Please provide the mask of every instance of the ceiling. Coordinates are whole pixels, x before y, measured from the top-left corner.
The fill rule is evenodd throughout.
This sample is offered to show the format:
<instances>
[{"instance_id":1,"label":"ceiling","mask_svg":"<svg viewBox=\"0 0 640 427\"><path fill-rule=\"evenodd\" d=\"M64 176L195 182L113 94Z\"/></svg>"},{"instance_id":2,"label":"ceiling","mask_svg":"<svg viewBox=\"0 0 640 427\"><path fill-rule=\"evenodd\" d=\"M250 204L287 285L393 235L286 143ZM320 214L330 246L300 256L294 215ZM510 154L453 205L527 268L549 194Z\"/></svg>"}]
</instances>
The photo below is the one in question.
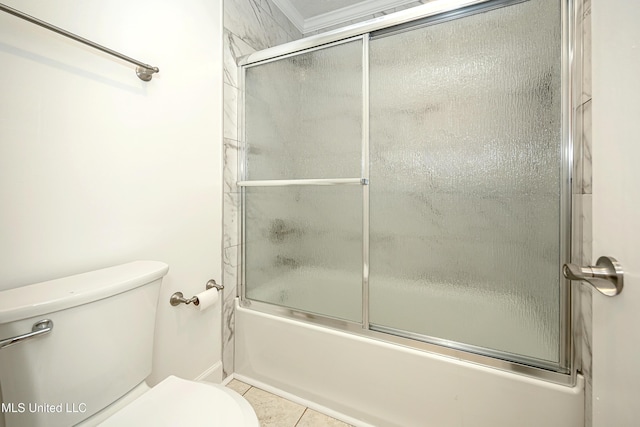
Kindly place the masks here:
<instances>
[{"instance_id":1,"label":"ceiling","mask_svg":"<svg viewBox=\"0 0 640 427\"><path fill-rule=\"evenodd\" d=\"M304 34L347 22L353 20L364 18L380 12L411 3L416 3L416 0L295 0L272 0L299 30Z\"/></svg>"}]
</instances>

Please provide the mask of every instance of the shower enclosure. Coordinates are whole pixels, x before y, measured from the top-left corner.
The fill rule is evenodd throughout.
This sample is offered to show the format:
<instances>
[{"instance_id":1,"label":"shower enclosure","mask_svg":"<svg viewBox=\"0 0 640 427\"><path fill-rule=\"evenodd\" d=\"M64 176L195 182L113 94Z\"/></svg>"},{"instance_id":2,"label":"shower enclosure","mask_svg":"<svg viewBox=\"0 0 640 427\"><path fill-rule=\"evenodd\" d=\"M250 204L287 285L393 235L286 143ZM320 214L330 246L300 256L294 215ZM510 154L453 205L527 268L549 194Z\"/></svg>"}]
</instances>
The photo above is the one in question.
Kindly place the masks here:
<instances>
[{"instance_id":1,"label":"shower enclosure","mask_svg":"<svg viewBox=\"0 0 640 427\"><path fill-rule=\"evenodd\" d=\"M576 381L572 366L570 287L561 274L561 266L568 261L570 232L571 98L567 1L557 0L460 1L453 10L448 2L436 2L421 15L404 14L381 25L374 21L248 56L243 65L244 109L241 122L242 156L240 167L243 196L243 244L241 305L404 345L568 384Z\"/></svg>"}]
</instances>

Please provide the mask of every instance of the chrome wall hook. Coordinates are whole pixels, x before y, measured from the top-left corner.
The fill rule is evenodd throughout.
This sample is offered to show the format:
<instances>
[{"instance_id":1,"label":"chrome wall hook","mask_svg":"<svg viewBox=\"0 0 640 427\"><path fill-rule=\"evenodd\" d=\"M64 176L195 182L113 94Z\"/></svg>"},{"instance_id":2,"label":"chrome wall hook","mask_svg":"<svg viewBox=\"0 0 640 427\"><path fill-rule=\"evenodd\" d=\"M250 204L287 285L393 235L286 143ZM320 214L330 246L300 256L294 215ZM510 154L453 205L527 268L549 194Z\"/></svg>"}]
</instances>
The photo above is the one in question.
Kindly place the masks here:
<instances>
[{"instance_id":1,"label":"chrome wall hook","mask_svg":"<svg viewBox=\"0 0 640 427\"><path fill-rule=\"evenodd\" d=\"M602 256L597 261L595 266L580 267L574 264L564 264L563 269L562 268L564 277L570 280L575 280L586 281L601 293L607 296L615 296L622 292L624 272L621 265L614 257Z\"/></svg>"}]
</instances>

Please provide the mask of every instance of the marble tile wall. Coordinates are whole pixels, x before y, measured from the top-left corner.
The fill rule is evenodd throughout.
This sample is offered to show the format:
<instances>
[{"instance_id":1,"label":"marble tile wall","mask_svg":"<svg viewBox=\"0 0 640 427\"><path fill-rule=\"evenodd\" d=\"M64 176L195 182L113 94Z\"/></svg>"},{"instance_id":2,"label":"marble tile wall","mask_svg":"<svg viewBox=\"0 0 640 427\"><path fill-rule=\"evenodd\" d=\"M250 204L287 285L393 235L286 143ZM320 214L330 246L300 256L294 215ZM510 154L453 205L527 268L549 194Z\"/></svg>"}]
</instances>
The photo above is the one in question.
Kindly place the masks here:
<instances>
[{"instance_id":1,"label":"marble tile wall","mask_svg":"<svg viewBox=\"0 0 640 427\"><path fill-rule=\"evenodd\" d=\"M580 96L576 113L576 125L579 133L575 139L574 154L574 176L573 187L574 211L573 215L574 227L574 247L572 251L572 262L582 265L590 265L594 262L592 251L592 191L591 120L592 102L591 79L591 0L584 0L577 2L578 12L578 30L582 32L582 43L580 51L582 82L582 92ZM592 427L592 356L591 341L592 319L592 290L590 286L574 282L580 304L576 342L578 354L581 360L581 371L585 378L585 427Z\"/></svg>"},{"instance_id":2,"label":"marble tile wall","mask_svg":"<svg viewBox=\"0 0 640 427\"><path fill-rule=\"evenodd\" d=\"M238 137L238 103L240 98L238 59L253 52L301 38L303 36L271 0L224 0L224 123L224 149L223 250L223 283L225 287L223 307L223 344L222 348L223 376L226 377L234 371L234 299L238 293L239 263L241 247L240 242L239 216L240 212L240 193L236 184L238 173L238 152L239 148Z\"/></svg>"}]
</instances>

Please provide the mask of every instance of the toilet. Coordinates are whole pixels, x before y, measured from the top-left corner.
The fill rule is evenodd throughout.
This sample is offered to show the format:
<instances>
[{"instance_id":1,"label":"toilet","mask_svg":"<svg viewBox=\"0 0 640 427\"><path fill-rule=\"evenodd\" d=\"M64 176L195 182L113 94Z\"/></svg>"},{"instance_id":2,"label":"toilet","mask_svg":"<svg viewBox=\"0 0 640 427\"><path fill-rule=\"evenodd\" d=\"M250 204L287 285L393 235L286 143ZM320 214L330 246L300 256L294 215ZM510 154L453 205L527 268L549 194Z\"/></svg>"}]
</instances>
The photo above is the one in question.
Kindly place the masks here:
<instances>
[{"instance_id":1,"label":"toilet","mask_svg":"<svg viewBox=\"0 0 640 427\"><path fill-rule=\"evenodd\" d=\"M168 271L168 264L154 261L137 261L113 267L0 292L0 387L1 399L0 426L11 427L103 426L107 427L178 426L260 427L255 413L247 401L236 392L220 385L186 380L171 376L151 388L144 382L151 372L155 317L161 281Z\"/></svg>"}]
</instances>

